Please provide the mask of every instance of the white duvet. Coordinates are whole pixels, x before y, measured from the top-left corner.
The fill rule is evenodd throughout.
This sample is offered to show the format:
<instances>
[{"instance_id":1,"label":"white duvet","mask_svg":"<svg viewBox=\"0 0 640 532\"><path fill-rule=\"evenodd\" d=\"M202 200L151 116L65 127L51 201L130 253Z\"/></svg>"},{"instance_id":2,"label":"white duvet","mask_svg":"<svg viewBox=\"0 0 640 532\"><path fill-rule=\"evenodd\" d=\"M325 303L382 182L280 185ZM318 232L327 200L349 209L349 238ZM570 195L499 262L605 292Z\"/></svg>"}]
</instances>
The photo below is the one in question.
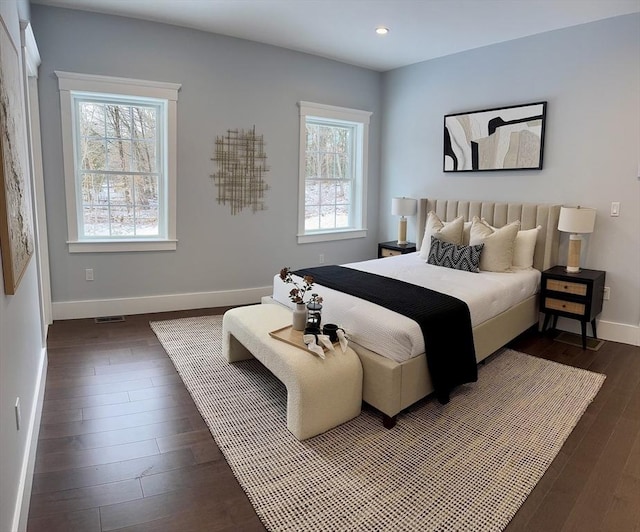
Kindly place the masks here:
<instances>
[{"instance_id":1,"label":"white duvet","mask_svg":"<svg viewBox=\"0 0 640 532\"><path fill-rule=\"evenodd\" d=\"M397 279L444 293L455 297L467 303L470 311L472 326L476 326L494 317L538 292L541 273L534 269L502 273L485 272L472 273L426 264L417 252L403 255L348 264L344 266ZM337 323L346 330L352 341L388 358L401 362L424 353L424 340L420 328L416 322L404 316L374 304L319 285L314 285L313 292L323 296L322 323ZM293 308L288 296L292 285L284 284L277 274L274 278L273 299Z\"/></svg>"}]
</instances>

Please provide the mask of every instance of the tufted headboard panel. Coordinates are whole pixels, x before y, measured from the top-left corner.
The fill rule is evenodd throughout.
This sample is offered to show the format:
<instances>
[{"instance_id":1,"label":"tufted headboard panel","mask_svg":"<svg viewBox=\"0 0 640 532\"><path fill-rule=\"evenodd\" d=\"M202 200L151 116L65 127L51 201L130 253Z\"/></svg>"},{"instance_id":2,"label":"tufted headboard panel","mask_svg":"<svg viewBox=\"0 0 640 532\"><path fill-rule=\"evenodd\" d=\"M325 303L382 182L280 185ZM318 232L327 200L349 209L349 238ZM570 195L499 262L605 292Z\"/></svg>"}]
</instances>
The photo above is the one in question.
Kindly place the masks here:
<instances>
[{"instance_id":1,"label":"tufted headboard panel","mask_svg":"<svg viewBox=\"0 0 640 532\"><path fill-rule=\"evenodd\" d=\"M485 201L451 200L422 198L418 200L417 237L416 242L419 250L423 238L428 212L433 211L444 221L451 221L459 216L463 216L465 221L471 221L474 216L485 218L488 223L495 227L501 227L513 221L520 220L522 230L531 229L539 225L543 227L538 233L534 259L534 267L542 271L556 265L557 261L559 240L559 233L557 226L561 205L524 203L501 203Z\"/></svg>"}]
</instances>

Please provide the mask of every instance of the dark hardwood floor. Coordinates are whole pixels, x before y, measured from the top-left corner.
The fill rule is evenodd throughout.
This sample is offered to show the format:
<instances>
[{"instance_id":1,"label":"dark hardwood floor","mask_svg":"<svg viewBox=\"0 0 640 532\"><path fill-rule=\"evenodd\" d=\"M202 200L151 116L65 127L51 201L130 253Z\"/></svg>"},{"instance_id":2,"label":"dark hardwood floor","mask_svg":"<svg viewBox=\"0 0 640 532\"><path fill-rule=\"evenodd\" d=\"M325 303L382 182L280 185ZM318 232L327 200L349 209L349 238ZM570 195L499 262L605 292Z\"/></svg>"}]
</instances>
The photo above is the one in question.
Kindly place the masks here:
<instances>
[{"instance_id":1,"label":"dark hardwood floor","mask_svg":"<svg viewBox=\"0 0 640 532\"><path fill-rule=\"evenodd\" d=\"M264 529L214 441L170 361L148 325L149 321L208 314L222 314L226 309L220 308L127 317L123 323L96 324L93 320L73 320L56 322L50 327L48 345L49 364L28 526L30 532L127 530L132 531L256 531ZM506 529L510 531L583 531L640 532L640 348L608 342L597 352L586 351L560 343L532 331L513 341L512 347L529 354L607 374L606 382L551 466Z\"/></svg>"}]
</instances>

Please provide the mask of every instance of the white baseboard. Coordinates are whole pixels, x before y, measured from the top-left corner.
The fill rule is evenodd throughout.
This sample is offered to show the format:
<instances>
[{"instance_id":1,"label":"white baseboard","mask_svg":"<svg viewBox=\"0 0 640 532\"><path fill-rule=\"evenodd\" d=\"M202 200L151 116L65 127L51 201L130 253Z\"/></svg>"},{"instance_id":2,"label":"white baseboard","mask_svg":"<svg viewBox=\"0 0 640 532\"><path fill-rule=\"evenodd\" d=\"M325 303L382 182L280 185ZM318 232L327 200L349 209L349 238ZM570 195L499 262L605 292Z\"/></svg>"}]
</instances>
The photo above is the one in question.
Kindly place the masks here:
<instances>
[{"instance_id":1,"label":"white baseboard","mask_svg":"<svg viewBox=\"0 0 640 532\"><path fill-rule=\"evenodd\" d=\"M29 418L26 446L21 469L17 497L12 526L12 532L23 532L27 531L27 525L36 455L43 405L48 362L46 348L42 348L40 366L34 391L34 407Z\"/></svg>"},{"instance_id":2,"label":"white baseboard","mask_svg":"<svg viewBox=\"0 0 640 532\"><path fill-rule=\"evenodd\" d=\"M100 317L101 316L128 315L205 308L241 305L255 303L259 303L262 297L272 293L272 286L249 289L179 294L125 298L95 300L56 302L52 304L54 320Z\"/></svg>"},{"instance_id":3,"label":"white baseboard","mask_svg":"<svg viewBox=\"0 0 640 532\"><path fill-rule=\"evenodd\" d=\"M53 302L53 319L57 320L119 315L127 315L204 308L230 306L259 303L263 297L272 295L272 286L247 289L211 292L206 292L125 298L60 302ZM636 346L640 346L640 325L636 326L601 320L597 322L597 333L599 338ZM559 329L571 332L580 333L580 326L579 321L559 318ZM591 328L589 324L587 333L591 334Z\"/></svg>"},{"instance_id":4,"label":"white baseboard","mask_svg":"<svg viewBox=\"0 0 640 532\"><path fill-rule=\"evenodd\" d=\"M608 321L596 320L596 332L599 339L607 340L636 346L640 346L640 325L637 326ZM563 318L559 318L558 323L558 329L565 331L581 334L581 329L579 321ZM587 335L591 336L592 332L590 323L587 326Z\"/></svg>"}]
</instances>

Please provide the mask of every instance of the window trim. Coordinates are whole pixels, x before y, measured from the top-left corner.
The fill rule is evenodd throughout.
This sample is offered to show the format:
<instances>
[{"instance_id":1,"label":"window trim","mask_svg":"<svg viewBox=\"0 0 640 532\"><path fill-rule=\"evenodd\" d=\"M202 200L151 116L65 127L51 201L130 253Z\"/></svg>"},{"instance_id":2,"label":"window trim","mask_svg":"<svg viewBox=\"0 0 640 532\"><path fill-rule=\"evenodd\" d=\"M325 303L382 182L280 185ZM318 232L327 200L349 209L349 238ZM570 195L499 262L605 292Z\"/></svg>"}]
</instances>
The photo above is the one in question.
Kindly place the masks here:
<instances>
[{"instance_id":1,"label":"window trim","mask_svg":"<svg viewBox=\"0 0 640 532\"><path fill-rule=\"evenodd\" d=\"M367 192L368 158L368 134L371 112L303 101L299 101L299 181L298 212L298 223L297 240L298 244L367 237L367 218L366 214ZM305 231L305 200L306 178L306 123L308 117L322 121L335 121L355 126L356 139L355 143L354 163L355 181L359 187L355 206L356 212L354 216L359 223L357 228Z\"/></svg>"},{"instance_id":2,"label":"window trim","mask_svg":"<svg viewBox=\"0 0 640 532\"><path fill-rule=\"evenodd\" d=\"M177 246L176 226L177 154L177 104L178 94L181 84L75 73L56 70L60 95L64 174L69 252L106 252L175 250ZM78 233L78 205L75 170L75 143L73 135L74 104L72 92L82 92L144 98L166 99L166 114L165 132L167 144L165 153L166 163L166 218L164 222L166 226L166 236L162 238L137 238L80 240Z\"/></svg>"}]
</instances>

